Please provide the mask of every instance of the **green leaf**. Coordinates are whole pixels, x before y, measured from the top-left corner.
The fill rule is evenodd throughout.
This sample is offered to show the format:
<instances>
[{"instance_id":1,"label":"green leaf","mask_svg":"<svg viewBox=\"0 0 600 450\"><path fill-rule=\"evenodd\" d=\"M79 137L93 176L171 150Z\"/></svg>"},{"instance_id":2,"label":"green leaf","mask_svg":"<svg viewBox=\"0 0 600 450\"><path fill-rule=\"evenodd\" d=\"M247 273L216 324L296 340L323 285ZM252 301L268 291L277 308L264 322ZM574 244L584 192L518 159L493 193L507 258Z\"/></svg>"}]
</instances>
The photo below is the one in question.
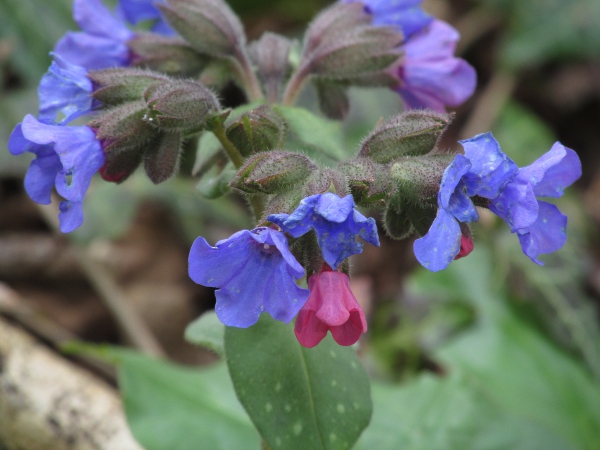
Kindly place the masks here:
<instances>
[{"instance_id":1,"label":"green leaf","mask_svg":"<svg viewBox=\"0 0 600 450\"><path fill-rule=\"evenodd\" d=\"M185 331L185 339L189 342L209 349L221 356L224 356L224 338L225 326L219 320L214 311L208 311L200 316L200 317L188 325Z\"/></svg>"},{"instance_id":2,"label":"green leaf","mask_svg":"<svg viewBox=\"0 0 600 450\"><path fill-rule=\"evenodd\" d=\"M477 308L479 315L476 327L439 350L438 355L447 365L449 370L463 372L479 384L486 394L513 415L533 420L560 435L574 447L584 449L597 449L597 444L600 440L600 386L581 365L559 350L507 307L507 301L503 286L506 280L495 280L488 253L480 247L468 257L453 263L448 269L435 275L421 270L414 285L422 293L439 292L447 298L461 298L470 302Z\"/></svg>"},{"instance_id":3,"label":"green leaf","mask_svg":"<svg viewBox=\"0 0 600 450\"><path fill-rule=\"evenodd\" d=\"M278 106L274 108L285 120L290 130L299 142L298 148L290 148L293 150L303 150L319 159L323 161L323 157L336 161L343 159L349 154L344 150L342 129L340 123L332 121L318 116L303 108Z\"/></svg>"},{"instance_id":4,"label":"green leaf","mask_svg":"<svg viewBox=\"0 0 600 450\"><path fill-rule=\"evenodd\" d=\"M520 69L547 61L563 58L592 58L600 56L600 28L598 24L600 20L600 3L596 0L553 0L533 1L512 0L500 3L499 9L504 15L508 10L508 28L501 54L503 64L513 69ZM497 0L487 0L488 3L496 4Z\"/></svg>"},{"instance_id":5,"label":"green leaf","mask_svg":"<svg viewBox=\"0 0 600 450\"><path fill-rule=\"evenodd\" d=\"M466 377L458 374L444 378L438 378L425 374L413 382L400 386L396 386L377 383L373 384L374 413L372 422L356 445L356 450L396 450L400 449L423 450L566 450L571 448L568 444L553 432L529 420L510 415L491 400L486 394Z\"/></svg>"},{"instance_id":6,"label":"green leaf","mask_svg":"<svg viewBox=\"0 0 600 450\"><path fill-rule=\"evenodd\" d=\"M225 167L221 168L221 167L214 166L201 177L196 187L197 191L206 199L216 199L230 192L231 188L229 184L235 176L237 172L232 163L228 163Z\"/></svg>"},{"instance_id":7,"label":"green leaf","mask_svg":"<svg viewBox=\"0 0 600 450\"><path fill-rule=\"evenodd\" d=\"M221 149L222 147L216 136L211 131L205 131L198 141L197 149L192 174L195 175L201 171L205 171Z\"/></svg>"},{"instance_id":8,"label":"green leaf","mask_svg":"<svg viewBox=\"0 0 600 450\"><path fill-rule=\"evenodd\" d=\"M329 335L316 347L309 349L300 346L293 332L293 325L276 321L264 313L257 324L247 329L227 327L225 333L225 347L230 374L238 397L270 448L290 450L350 449L369 422L372 410L368 377L352 348L338 346Z\"/></svg>"},{"instance_id":9,"label":"green leaf","mask_svg":"<svg viewBox=\"0 0 600 450\"><path fill-rule=\"evenodd\" d=\"M105 346L95 346L87 344L70 345L69 350L90 354L116 364L119 370L119 381L127 418L133 434L143 447L149 450L175 449L180 450L195 450L202 448L214 450L247 449L259 449L259 437L236 398L223 363L201 370L180 367L170 363L153 359L128 350Z\"/></svg>"}]
</instances>

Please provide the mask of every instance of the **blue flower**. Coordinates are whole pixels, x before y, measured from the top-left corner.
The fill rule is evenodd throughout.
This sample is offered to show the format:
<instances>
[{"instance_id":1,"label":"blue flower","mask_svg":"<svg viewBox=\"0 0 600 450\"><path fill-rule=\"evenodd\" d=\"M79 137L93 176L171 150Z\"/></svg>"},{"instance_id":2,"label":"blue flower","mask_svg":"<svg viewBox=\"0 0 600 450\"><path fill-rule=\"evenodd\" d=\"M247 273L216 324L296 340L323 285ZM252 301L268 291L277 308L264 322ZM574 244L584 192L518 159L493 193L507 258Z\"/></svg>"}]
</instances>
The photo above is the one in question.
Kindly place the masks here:
<instances>
[{"instance_id":1,"label":"blue flower","mask_svg":"<svg viewBox=\"0 0 600 450\"><path fill-rule=\"evenodd\" d=\"M431 23L433 18L424 11L420 6L423 0L342 0L343 3L350 3L360 1L365 6L365 11L372 15L374 25L389 26L395 26L400 28L405 38L405 40Z\"/></svg>"},{"instance_id":2,"label":"blue flower","mask_svg":"<svg viewBox=\"0 0 600 450\"><path fill-rule=\"evenodd\" d=\"M285 234L269 228L261 227L251 231L243 230L236 233L229 238L218 242L215 247L210 246L203 237L198 237L193 244L189 257L189 275L192 280L204 286L218 288L216 292L216 313L221 322L228 326L246 328L256 323L261 313L266 311L275 319L288 323L294 318L308 298L309 290L297 287L295 280L304 276L304 270L289 250Z\"/></svg>"},{"instance_id":3,"label":"blue flower","mask_svg":"<svg viewBox=\"0 0 600 450\"><path fill-rule=\"evenodd\" d=\"M499 189L488 192L478 190L477 195L490 199L489 209L503 219L510 227L512 232L518 235L523 251L530 259L538 264L544 264L536 258L541 254L551 253L561 248L566 241L566 231L567 217L560 212L555 205L536 199L540 197L561 197L565 188L569 186L581 176L581 163L576 153L558 142L554 144L550 150L528 166L520 168L502 152L498 143L489 132L463 142L466 157L476 162L476 167L484 167L485 154L492 160L503 161L493 173L495 178L503 181Z\"/></svg>"},{"instance_id":4,"label":"blue flower","mask_svg":"<svg viewBox=\"0 0 600 450\"><path fill-rule=\"evenodd\" d=\"M135 35L132 31L128 29L124 20L112 14L103 4L101 0L74 0L74 19L83 31L79 32L68 32L60 39L55 48L54 52L68 62L84 67L89 70L96 70L104 68L129 66L130 62L130 51L126 43Z\"/></svg>"},{"instance_id":5,"label":"blue flower","mask_svg":"<svg viewBox=\"0 0 600 450\"><path fill-rule=\"evenodd\" d=\"M32 161L25 178L25 188L31 199L38 203L49 205L53 186L64 199L61 203L59 216L61 232L71 232L83 223L83 213L82 206L84 197L93 176L104 163L104 156L101 145L91 128L84 126L67 126L43 124L29 114L12 132L8 145L9 151L16 156L27 151L35 154L36 158Z\"/></svg>"},{"instance_id":6,"label":"blue flower","mask_svg":"<svg viewBox=\"0 0 600 450\"><path fill-rule=\"evenodd\" d=\"M351 195L342 198L332 193L325 193L306 197L292 214L273 214L269 216L268 220L280 226L282 230L295 237L299 237L312 230L316 231L318 243L322 251L324 260L334 269L344 260L350 256L362 252L363 244L355 241L357 236L374 245L379 247L379 242L375 220L371 218L368 219L355 209L355 204Z\"/></svg>"},{"instance_id":7,"label":"blue flower","mask_svg":"<svg viewBox=\"0 0 600 450\"><path fill-rule=\"evenodd\" d=\"M58 123L65 124L90 111L94 102L91 96L93 89L91 80L87 76L87 70L82 67L69 63L58 55L54 55L54 59L48 71L42 78L38 90L38 96L40 104L38 119L45 123Z\"/></svg>"},{"instance_id":8,"label":"blue flower","mask_svg":"<svg viewBox=\"0 0 600 450\"><path fill-rule=\"evenodd\" d=\"M167 35L175 34L172 29L164 19L156 5L160 3L165 3L165 0L120 0L119 5L123 15L128 22L135 25L141 21L150 20L156 21L152 27L152 31L160 34Z\"/></svg>"},{"instance_id":9,"label":"blue flower","mask_svg":"<svg viewBox=\"0 0 600 450\"><path fill-rule=\"evenodd\" d=\"M440 112L445 112L446 106L455 107L460 105L472 95L476 86L476 73L472 66L462 59L454 56L455 47L459 37L458 32L448 24L439 20L434 20L429 26L412 36L402 47L405 53L397 70L399 85L396 89L406 103L409 108L428 108Z\"/></svg>"},{"instance_id":10,"label":"blue flower","mask_svg":"<svg viewBox=\"0 0 600 450\"><path fill-rule=\"evenodd\" d=\"M436 217L427 234L421 238L416 240L414 244L414 252L417 259L424 267L434 272L445 269L461 250L461 244L465 247L464 238L460 223L476 222L479 217L475 206L467 193L467 187L465 181L465 176L471 168L471 163L464 155L456 155L455 159L444 171L437 199L438 209ZM471 242L468 235L468 242Z\"/></svg>"}]
</instances>

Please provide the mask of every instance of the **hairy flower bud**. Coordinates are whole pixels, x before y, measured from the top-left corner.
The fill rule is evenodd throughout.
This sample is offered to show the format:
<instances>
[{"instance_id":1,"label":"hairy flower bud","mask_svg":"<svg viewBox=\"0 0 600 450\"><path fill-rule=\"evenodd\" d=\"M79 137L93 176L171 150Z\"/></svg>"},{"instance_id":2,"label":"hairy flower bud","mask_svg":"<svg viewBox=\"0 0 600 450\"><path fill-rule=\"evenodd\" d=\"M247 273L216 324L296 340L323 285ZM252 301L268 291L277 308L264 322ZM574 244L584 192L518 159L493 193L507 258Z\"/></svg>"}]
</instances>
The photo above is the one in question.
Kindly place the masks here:
<instances>
[{"instance_id":1,"label":"hairy flower bud","mask_svg":"<svg viewBox=\"0 0 600 450\"><path fill-rule=\"evenodd\" d=\"M138 147L147 143L158 135L158 132L155 128L144 121L143 119L147 111L146 104L142 101L134 101L125 103L107 110L104 114L90 122L90 127L96 130L96 134L99 140L103 141L104 152L119 151L124 148Z\"/></svg>"},{"instance_id":2,"label":"hairy flower bud","mask_svg":"<svg viewBox=\"0 0 600 450\"><path fill-rule=\"evenodd\" d=\"M279 90L289 68L289 55L291 48L291 41L283 36L273 33L268 32L263 34L259 40L252 43L249 48L249 53L252 60L256 65L258 69L258 74L263 83L266 93L268 99L273 102L277 100L279 95Z\"/></svg>"},{"instance_id":3,"label":"hairy flower bud","mask_svg":"<svg viewBox=\"0 0 600 450\"><path fill-rule=\"evenodd\" d=\"M282 146L285 137L286 125L281 116L277 114L267 105L263 105L253 110L244 114L230 125L227 130L227 136L236 147L244 156L248 156L252 154L278 148Z\"/></svg>"},{"instance_id":4,"label":"hairy flower bud","mask_svg":"<svg viewBox=\"0 0 600 450\"><path fill-rule=\"evenodd\" d=\"M395 205L388 205L384 213L383 222L384 227L387 234L389 236L393 239L400 240L405 239L415 232L414 228L407 213L399 210Z\"/></svg>"},{"instance_id":5,"label":"hairy flower bud","mask_svg":"<svg viewBox=\"0 0 600 450\"><path fill-rule=\"evenodd\" d=\"M151 85L167 81L168 77L158 73L140 69L124 68L112 68L89 72L87 77L93 82L94 90L92 96L101 102L105 105L118 105L126 102L142 100L144 91Z\"/></svg>"},{"instance_id":6,"label":"hairy flower bud","mask_svg":"<svg viewBox=\"0 0 600 450\"><path fill-rule=\"evenodd\" d=\"M381 164L377 164L368 158L358 157L341 163L337 168L347 177L353 196L358 203L363 205L382 202L387 198L391 196L396 189L389 176L389 167Z\"/></svg>"},{"instance_id":7,"label":"hairy flower bud","mask_svg":"<svg viewBox=\"0 0 600 450\"><path fill-rule=\"evenodd\" d=\"M158 141L149 146L144 155L144 168L147 175L153 183L158 184L164 181L174 175L178 168L181 151L181 135L178 133L163 133Z\"/></svg>"},{"instance_id":8,"label":"hairy flower bud","mask_svg":"<svg viewBox=\"0 0 600 450\"><path fill-rule=\"evenodd\" d=\"M152 86L144 92L144 98L149 110L145 120L161 129L168 131L189 131L203 128L209 115L219 109L219 104L215 95L207 88L201 84L193 81L175 80L171 80L167 82Z\"/></svg>"},{"instance_id":9,"label":"hairy flower bud","mask_svg":"<svg viewBox=\"0 0 600 450\"><path fill-rule=\"evenodd\" d=\"M392 201L399 199L404 203L409 200L418 203L425 201L432 201L434 205L444 171L453 158L453 155L439 155L437 156L405 157L398 160L392 165L389 173L393 183L397 186L397 190Z\"/></svg>"},{"instance_id":10,"label":"hairy flower bud","mask_svg":"<svg viewBox=\"0 0 600 450\"><path fill-rule=\"evenodd\" d=\"M427 154L434 148L440 136L449 124L451 117L447 115L428 111L408 111L394 117L375 129L362 143L359 155L370 158L379 163L388 163L404 156L415 156Z\"/></svg>"},{"instance_id":11,"label":"hairy flower bud","mask_svg":"<svg viewBox=\"0 0 600 450\"><path fill-rule=\"evenodd\" d=\"M200 54L185 41L179 37L171 36L166 36L150 33L138 33L134 38L127 42L132 52L132 65L144 67L161 72L173 75L196 77L208 64L210 60L208 56Z\"/></svg>"},{"instance_id":12,"label":"hairy flower bud","mask_svg":"<svg viewBox=\"0 0 600 450\"><path fill-rule=\"evenodd\" d=\"M328 117L335 120L343 120L347 114L350 106L348 97L346 93L346 89L338 84L322 79L316 78L313 83L316 88L319 100L319 105L322 112Z\"/></svg>"},{"instance_id":13,"label":"hairy flower bud","mask_svg":"<svg viewBox=\"0 0 600 450\"><path fill-rule=\"evenodd\" d=\"M317 167L309 158L302 154L280 151L273 151L260 153L250 158L238 172L235 178L231 183L231 186L248 193L259 193L273 194L288 190L294 185L306 179Z\"/></svg>"},{"instance_id":14,"label":"hairy flower bud","mask_svg":"<svg viewBox=\"0 0 600 450\"><path fill-rule=\"evenodd\" d=\"M245 36L242 24L226 3L221 0L168 0L167 5L158 4L162 13L171 26L200 53L219 58L235 55L237 51L245 46Z\"/></svg>"},{"instance_id":15,"label":"hairy flower bud","mask_svg":"<svg viewBox=\"0 0 600 450\"><path fill-rule=\"evenodd\" d=\"M391 27L380 27L371 25L370 17L365 12L360 4L337 4L323 11L311 25L307 31L302 58L299 69L299 73L350 83L356 78L361 79L371 74L377 74L386 69L401 56L401 51L398 49L403 40L402 33Z\"/></svg>"}]
</instances>

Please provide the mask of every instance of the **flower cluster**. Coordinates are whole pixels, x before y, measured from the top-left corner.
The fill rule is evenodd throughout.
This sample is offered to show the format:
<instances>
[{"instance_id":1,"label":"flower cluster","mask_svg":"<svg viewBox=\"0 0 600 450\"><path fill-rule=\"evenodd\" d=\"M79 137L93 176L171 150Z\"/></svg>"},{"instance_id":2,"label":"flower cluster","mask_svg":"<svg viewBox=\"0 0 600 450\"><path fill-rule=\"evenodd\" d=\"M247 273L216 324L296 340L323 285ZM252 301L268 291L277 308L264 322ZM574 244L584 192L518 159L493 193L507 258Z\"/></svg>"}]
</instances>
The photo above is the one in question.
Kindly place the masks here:
<instances>
[{"instance_id":1,"label":"flower cluster","mask_svg":"<svg viewBox=\"0 0 600 450\"><path fill-rule=\"evenodd\" d=\"M566 241L566 231L567 217L561 213L555 205L537 199L537 197L561 197L565 189L581 176L581 163L576 153L558 142L545 154L528 166L520 168L503 152L490 132L460 142L465 150L465 155L457 155L451 164L444 172L438 196L438 213L428 233L414 243L415 256L423 266L433 271L445 269L464 247L464 235L459 224L477 221L479 217L472 198L481 198L481 203L503 219L518 236L523 252L535 263L542 265L538 255L553 252L561 248Z\"/></svg>"},{"instance_id":2,"label":"flower cluster","mask_svg":"<svg viewBox=\"0 0 600 450\"><path fill-rule=\"evenodd\" d=\"M283 231L260 227L251 231L243 230L217 243L215 247L209 246L204 238L200 237L193 244L189 258L189 275L196 283L216 288L216 313L223 323L230 326L247 327L255 324L263 310L268 312L273 318L288 323L298 314L295 332L301 344L308 347L316 346L330 330L335 340L341 345L352 345L367 328L364 314L350 290L348 276L337 269L347 257L362 252L362 244L355 241L357 236L378 247L379 241L374 219L368 219L356 210L352 196L340 197L331 193L310 196L302 200L298 208L290 214L275 214L268 217L269 221L280 226ZM308 281L309 289L298 288L294 280L304 276L304 270L289 250L284 231L296 238L311 232L315 232L325 261L322 271L309 277Z\"/></svg>"},{"instance_id":3,"label":"flower cluster","mask_svg":"<svg viewBox=\"0 0 600 450\"><path fill-rule=\"evenodd\" d=\"M404 34L404 41L401 47L404 55L394 69L392 74L397 78L398 84L396 90L404 100L408 108L427 108L444 113L447 107L456 107L463 103L473 94L476 84L476 73L472 66L462 59L453 55L460 36L452 26L427 14L420 6L422 0L402 0L398 1L380 0L341 0L345 3L361 2L368 13L372 15L374 24L397 27Z\"/></svg>"}]
</instances>

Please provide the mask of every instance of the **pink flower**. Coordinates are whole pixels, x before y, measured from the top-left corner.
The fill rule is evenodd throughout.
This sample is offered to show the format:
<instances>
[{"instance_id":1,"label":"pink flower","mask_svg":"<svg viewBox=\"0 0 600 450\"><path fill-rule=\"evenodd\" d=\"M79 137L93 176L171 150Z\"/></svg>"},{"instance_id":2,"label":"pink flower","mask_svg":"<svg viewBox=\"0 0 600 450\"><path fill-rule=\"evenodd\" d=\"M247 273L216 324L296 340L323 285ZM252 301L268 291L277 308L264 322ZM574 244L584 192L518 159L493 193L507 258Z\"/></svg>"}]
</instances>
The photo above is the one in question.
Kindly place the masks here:
<instances>
[{"instance_id":1,"label":"pink flower","mask_svg":"<svg viewBox=\"0 0 600 450\"><path fill-rule=\"evenodd\" d=\"M302 346L310 348L315 346L326 336L328 329L337 343L344 346L352 345L358 340L361 334L367 332L367 326L364 314L351 291L349 284L349 278L346 274L336 271L327 270L310 277L308 281L310 294L307 301L298 314L295 326L295 335Z\"/></svg>"}]
</instances>

